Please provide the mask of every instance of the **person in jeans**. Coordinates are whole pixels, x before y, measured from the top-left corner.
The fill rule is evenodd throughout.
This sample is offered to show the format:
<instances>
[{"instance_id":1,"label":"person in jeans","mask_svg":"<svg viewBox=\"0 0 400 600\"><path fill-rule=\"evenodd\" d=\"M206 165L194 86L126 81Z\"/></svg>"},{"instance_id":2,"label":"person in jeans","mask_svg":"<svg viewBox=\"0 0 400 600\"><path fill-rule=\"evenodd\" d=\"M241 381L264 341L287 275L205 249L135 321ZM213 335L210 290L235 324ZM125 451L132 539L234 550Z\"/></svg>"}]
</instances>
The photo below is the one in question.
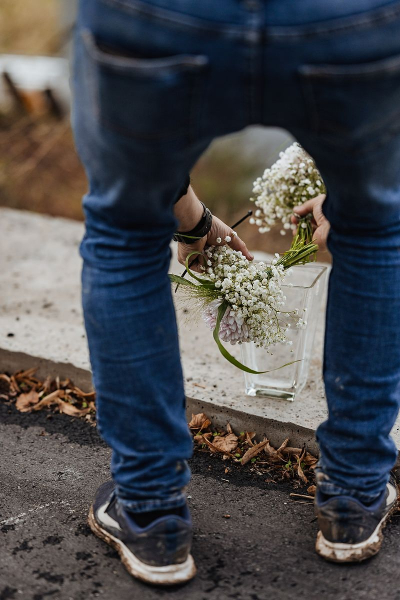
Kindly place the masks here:
<instances>
[{"instance_id":1,"label":"person in jeans","mask_svg":"<svg viewBox=\"0 0 400 600\"><path fill-rule=\"evenodd\" d=\"M112 450L112 480L99 488L88 519L94 532L117 549L130 574L152 583L178 583L190 579L196 571L190 552L192 526L183 491L190 478L187 462L193 450L185 418L185 400L175 315L168 276L171 238L178 232L180 259L229 235L230 229L203 206L189 185L188 172L213 139L254 124L286 128L315 159L329 191L323 210L331 225L328 244L333 258L326 321L324 377L330 417L316 431L321 452L316 507L320 528L316 550L325 558L338 561L364 560L379 550L384 523L396 506L396 487L388 477L397 455L390 433L399 409L400 383L400 0L350 0L343 2L272 0L81 0L75 38L74 102L73 119L77 147L89 179L89 190L84 199L86 231L80 250L84 261L82 280L83 305L97 400L99 431ZM252 258L241 240L232 236L230 245Z\"/></svg>"}]
</instances>

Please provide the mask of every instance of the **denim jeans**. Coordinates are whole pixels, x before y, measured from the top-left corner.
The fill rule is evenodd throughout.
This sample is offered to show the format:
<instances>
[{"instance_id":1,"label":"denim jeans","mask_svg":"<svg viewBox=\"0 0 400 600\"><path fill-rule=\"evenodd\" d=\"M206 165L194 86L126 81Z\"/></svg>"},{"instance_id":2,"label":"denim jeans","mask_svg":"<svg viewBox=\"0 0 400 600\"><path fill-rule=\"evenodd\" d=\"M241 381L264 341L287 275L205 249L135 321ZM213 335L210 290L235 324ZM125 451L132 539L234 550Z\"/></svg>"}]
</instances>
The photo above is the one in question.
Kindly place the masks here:
<instances>
[{"instance_id":1,"label":"denim jeans","mask_svg":"<svg viewBox=\"0 0 400 600\"><path fill-rule=\"evenodd\" d=\"M142 511L183 505L183 489L190 477L187 461L193 449L185 418L185 402L176 323L168 276L171 238L177 227L172 208L188 172L213 139L254 124L287 128L315 159L330 192L324 208L332 226L328 244L333 258L327 314L324 372L329 418L317 431L321 452L319 479L324 493L350 493L362 499L372 499L384 489L397 452L390 435L400 404L400 1L352 0L345 2L270 0L81 0L75 38L74 102L73 121L77 147L87 172L90 188L84 199L86 233L81 246L83 260L83 305L95 386L98 394L98 423L101 434L112 449L112 471L120 500L131 510Z\"/></svg>"}]
</instances>

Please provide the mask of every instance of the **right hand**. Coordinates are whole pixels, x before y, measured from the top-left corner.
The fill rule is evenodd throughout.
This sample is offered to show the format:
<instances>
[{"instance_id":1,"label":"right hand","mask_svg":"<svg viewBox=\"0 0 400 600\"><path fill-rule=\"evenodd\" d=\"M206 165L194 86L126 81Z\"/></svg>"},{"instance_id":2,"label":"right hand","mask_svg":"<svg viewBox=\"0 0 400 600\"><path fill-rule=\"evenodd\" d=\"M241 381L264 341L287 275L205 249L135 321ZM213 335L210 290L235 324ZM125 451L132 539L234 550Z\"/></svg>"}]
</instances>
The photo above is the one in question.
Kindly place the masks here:
<instances>
[{"instance_id":1,"label":"right hand","mask_svg":"<svg viewBox=\"0 0 400 600\"><path fill-rule=\"evenodd\" d=\"M326 196L325 194L321 194L316 197L307 201L303 204L295 208L294 212L301 217L305 217L306 215L311 213L313 216L312 222L314 234L313 237L313 241L318 245L320 250L327 250L327 239L331 225L324 215L322 210L322 206L325 200ZM297 224L298 220L295 215L291 217L292 224Z\"/></svg>"}]
</instances>

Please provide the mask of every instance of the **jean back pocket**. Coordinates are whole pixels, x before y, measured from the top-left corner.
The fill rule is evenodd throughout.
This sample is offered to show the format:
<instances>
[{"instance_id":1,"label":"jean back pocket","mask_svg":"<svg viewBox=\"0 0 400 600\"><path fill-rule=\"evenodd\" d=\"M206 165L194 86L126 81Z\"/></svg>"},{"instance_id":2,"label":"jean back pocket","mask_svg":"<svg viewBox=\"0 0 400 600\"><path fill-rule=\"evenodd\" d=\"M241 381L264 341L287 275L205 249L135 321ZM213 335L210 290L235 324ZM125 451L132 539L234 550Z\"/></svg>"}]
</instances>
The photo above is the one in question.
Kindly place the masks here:
<instances>
[{"instance_id":1,"label":"jean back pocket","mask_svg":"<svg viewBox=\"0 0 400 600\"><path fill-rule=\"evenodd\" d=\"M99 121L104 127L122 135L147 141L157 141L184 137L189 144L196 134L196 114L201 93L201 89L209 59L203 55L180 55L157 58L136 57L119 49L111 49L99 44L91 32L85 29L81 33L86 52L94 102Z\"/></svg>"},{"instance_id":2,"label":"jean back pocket","mask_svg":"<svg viewBox=\"0 0 400 600\"><path fill-rule=\"evenodd\" d=\"M300 68L299 72L312 131L316 133L327 141L342 147L350 146L353 150L369 148L400 131L400 55L368 63L343 65L305 65Z\"/></svg>"}]
</instances>

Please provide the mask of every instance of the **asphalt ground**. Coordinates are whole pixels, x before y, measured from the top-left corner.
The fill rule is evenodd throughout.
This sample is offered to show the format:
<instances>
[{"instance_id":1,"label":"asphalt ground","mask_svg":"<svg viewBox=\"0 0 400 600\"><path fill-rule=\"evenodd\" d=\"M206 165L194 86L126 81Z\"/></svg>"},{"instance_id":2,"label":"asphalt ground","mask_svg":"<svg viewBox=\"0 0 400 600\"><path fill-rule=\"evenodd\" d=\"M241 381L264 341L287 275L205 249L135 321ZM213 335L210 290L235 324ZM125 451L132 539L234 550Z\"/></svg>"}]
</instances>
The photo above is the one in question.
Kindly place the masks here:
<instances>
[{"instance_id":1,"label":"asphalt ground","mask_svg":"<svg viewBox=\"0 0 400 600\"><path fill-rule=\"evenodd\" d=\"M15 408L0 404L0 600L89 600L95 598L110 600L222 600L315 599L356 600L367 599L400 600L400 521L395 516L387 528L384 545L380 554L369 562L345 566L326 563L314 553L314 544L317 531L312 505L297 503L290 499L291 484L265 483L264 478L250 473L248 469L239 467L226 474L226 464L219 458L196 452L191 462L193 477L187 492L195 526L193 552L198 568L197 577L187 585L176 588L152 588L133 580L123 568L115 551L92 535L86 523L87 512L96 488L109 477L108 465L110 453L93 427L82 421L44 412L21 414Z\"/></svg>"}]
</instances>

